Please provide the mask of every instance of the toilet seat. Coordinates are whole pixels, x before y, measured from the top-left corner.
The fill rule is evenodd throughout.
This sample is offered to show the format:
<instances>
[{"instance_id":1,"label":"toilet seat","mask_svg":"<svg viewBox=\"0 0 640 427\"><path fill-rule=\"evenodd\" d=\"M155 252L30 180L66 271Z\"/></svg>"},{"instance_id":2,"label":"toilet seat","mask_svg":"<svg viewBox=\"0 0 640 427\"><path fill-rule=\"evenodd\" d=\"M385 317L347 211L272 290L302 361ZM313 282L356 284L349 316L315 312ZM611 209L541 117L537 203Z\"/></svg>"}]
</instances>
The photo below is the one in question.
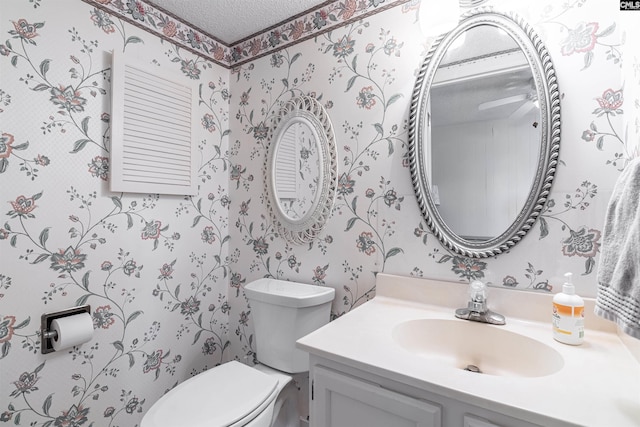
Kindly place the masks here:
<instances>
[{"instance_id":1,"label":"toilet seat","mask_svg":"<svg viewBox=\"0 0 640 427\"><path fill-rule=\"evenodd\" d=\"M263 411L275 398L277 394L278 379L236 361L231 361L206 371L183 382L163 396L148 412L143 419L141 427L174 427L178 426L199 427L221 426L228 427L237 427L245 425Z\"/></svg>"}]
</instances>

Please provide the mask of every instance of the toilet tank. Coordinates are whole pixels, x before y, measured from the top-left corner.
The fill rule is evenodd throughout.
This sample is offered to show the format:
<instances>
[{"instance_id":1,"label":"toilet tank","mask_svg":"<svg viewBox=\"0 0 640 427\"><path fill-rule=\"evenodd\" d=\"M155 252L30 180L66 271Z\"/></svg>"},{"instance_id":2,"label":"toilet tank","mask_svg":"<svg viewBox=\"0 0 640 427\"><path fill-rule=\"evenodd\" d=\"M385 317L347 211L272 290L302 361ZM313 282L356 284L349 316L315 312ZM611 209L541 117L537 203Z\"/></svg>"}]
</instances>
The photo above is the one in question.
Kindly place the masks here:
<instances>
[{"instance_id":1,"label":"toilet tank","mask_svg":"<svg viewBox=\"0 0 640 427\"><path fill-rule=\"evenodd\" d=\"M263 364L288 373L296 373L308 371L308 354L296 348L297 340L329 322L331 303L335 294L335 289L331 288L274 279L262 278L247 284L244 289L250 304L255 333L257 359Z\"/></svg>"}]
</instances>

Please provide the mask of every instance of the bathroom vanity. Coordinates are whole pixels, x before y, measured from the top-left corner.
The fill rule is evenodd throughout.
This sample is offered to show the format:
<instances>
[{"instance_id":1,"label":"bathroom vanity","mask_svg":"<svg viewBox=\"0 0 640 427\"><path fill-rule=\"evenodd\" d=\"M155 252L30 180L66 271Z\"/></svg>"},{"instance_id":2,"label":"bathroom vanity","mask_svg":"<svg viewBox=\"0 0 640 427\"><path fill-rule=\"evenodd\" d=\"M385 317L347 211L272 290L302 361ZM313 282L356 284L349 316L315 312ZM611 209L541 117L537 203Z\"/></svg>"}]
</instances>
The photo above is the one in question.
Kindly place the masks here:
<instances>
[{"instance_id":1,"label":"bathroom vanity","mask_svg":"<svg viewBox=\"0 0 640 427\"><path fill-rule=\"evenodd\" d=\"M640 365L618 335L614 324L593 316L593 300L586 299L585 342L582 346L570 346L553 341L551 327L551 295L491 288L488 299L489 308L506 316L507 325L497 326L455 319L454 310L466 304L468 285L379 274L376 279L377 293L375 298L298 341L298 346L310 353L310 422L312 427L386 426L457 427L503 427L560 426L628 427L640 425Z\"/></svg>"}]
</instances>

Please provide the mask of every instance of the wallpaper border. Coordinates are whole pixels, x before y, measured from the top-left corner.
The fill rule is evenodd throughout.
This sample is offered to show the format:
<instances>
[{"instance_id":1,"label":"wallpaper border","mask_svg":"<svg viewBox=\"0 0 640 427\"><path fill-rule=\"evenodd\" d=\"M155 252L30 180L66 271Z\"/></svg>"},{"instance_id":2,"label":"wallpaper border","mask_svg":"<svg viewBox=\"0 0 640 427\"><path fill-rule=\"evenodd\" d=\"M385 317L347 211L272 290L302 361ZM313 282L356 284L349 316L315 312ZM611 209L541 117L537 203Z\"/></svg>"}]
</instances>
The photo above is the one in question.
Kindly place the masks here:
<instances>
[{"instance_id":1,"label":"wallpaper border","mask_svg":"<svg viewBox=\"0 0 640 427\"><path fill-rule=\"evenodd\" d=\"M81 0L105 12L118 17L139 28L228 69L236 67L339 28L414 0L397 0L384 5L385 0L372 0L365 2L354 0L330 0L257 33L230 45L207 33L147 0L131 0L124 4L122 0Z\"/></svg>"}]
</instances>

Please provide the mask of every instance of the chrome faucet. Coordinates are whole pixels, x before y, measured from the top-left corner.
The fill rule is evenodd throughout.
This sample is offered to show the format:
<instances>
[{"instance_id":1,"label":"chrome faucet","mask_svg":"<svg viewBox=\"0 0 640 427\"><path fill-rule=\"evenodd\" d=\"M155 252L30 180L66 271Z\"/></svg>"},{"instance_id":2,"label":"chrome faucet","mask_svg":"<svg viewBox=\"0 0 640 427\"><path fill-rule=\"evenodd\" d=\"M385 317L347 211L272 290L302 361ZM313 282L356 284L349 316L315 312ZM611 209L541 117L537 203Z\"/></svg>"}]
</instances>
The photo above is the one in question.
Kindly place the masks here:
<instances>
[{"instance_id":1,"label":"chrome faucet","mask_svg":"<svg viewBox=\"0 0 640 427\"><path fill-rule=\"evenodd\" d=\"M502 325L506 324L504 316L488 309L487 304L486 285L480 281L473 281L470 285L470 299L466 308L462 308L456 309L455 314L457 318L491 324L498 325Z\"/></svg>"}]
</instances>

